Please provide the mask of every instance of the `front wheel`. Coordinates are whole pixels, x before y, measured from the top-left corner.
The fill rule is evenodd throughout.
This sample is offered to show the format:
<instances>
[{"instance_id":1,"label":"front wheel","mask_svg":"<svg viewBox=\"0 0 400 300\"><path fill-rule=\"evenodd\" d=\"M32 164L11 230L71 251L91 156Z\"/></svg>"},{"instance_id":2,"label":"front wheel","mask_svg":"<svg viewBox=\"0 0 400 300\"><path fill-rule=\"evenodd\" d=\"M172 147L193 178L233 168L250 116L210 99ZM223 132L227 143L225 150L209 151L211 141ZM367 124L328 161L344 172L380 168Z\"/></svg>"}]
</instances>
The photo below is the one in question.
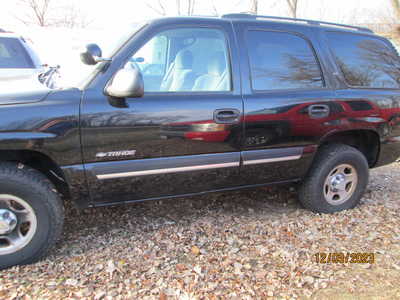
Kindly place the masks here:
<instances>
[{"instance_id":1,"label":"front wheel","mask_svg":"<svg viewBox=\"0 0 400 300\"><path fill-rule=\"evenodd\" d=\"M44 257L61 233L64 215L61 201L54 187L45 176L37 171L26 166L19 166L13 163L0 163L0 270L15 265L32 263Z\"/></svg>"},{"instance_id":2,"label":"front wheel","mask_svg":"<svg viewBox=\"0 0 400 300\"><path fill-rule=\"evenodd\" d=\"M308 175L303 182L299 192L299 197L302 204L307 208L315 212L322 213L331 213L347 209L354 208L359 202L366 189L368 183L369 173L369 169L367 161L363 154L355 148L346 145L336 144L324 146L318 153Z\"/></svg>"}]
</instances>

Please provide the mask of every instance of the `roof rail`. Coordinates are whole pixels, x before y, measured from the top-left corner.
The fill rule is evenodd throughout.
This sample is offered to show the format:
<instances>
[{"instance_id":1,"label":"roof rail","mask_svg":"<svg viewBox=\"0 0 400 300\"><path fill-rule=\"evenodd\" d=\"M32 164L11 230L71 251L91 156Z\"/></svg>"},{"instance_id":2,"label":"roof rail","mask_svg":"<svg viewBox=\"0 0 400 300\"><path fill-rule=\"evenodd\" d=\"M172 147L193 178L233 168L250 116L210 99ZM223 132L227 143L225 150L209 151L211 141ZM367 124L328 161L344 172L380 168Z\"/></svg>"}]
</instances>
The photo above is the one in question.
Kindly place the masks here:
<instances>
[{"instance_id":1,"label":"roof rail","mask_svg":"<svg viewBox=\"0 0 400 300\"><path fill-rule=\"evenodd\" d=\"M241 19L239 18L248 19L263 19L278 20L296 22L301 22L306 23L310 25L327 26L341 27L361 31L372 33L373 33L373 31L365 27L363 27L348 25L341 24L329 22L320 21L304 19L284 17L273 16L261 15L257 15L246 13L231 13L233 14L228 14L222 15L222 18L236 18Z\"/></svg>"}]
</instances>

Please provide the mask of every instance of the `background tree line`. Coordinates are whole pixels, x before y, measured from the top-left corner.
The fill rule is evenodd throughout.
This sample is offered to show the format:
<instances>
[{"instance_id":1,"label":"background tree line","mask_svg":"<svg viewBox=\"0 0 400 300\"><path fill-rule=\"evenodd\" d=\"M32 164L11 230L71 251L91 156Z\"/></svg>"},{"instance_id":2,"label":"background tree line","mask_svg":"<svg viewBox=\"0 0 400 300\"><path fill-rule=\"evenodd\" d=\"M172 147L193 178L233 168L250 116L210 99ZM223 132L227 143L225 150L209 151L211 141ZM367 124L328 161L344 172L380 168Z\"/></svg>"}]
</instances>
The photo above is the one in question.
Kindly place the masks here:
<instances>
[{"instance_id":1,"label":"background tree line","mask_svg":"<svg viewBox=\"0 0 400 300\"><path fill-rule=\"evenodd\" d=\"M15 17L27 26L32 24L44 27L54 26L52 27L84 28L90 25L91 21L84 13L79 10L79 5L69 4L67 2L62 5L59 0L17 0L20 6L24 8L24 14ZM171 8L172 0L145 0L147 7L160 16L173 15L188 15L186 16L196 15L196 5L202 0L175 0L174 7ZM260 11L260 5L268 2L272 4L280 3L284 3L287 9L287 13L288 17L299 18L299 10L302 6L303 0L237 0L233 0L232 5L234 6L239 3L246 3L247 8L246 13L259 14L272 14L265 11ZM384 1L389 1L393 10L391 13L394 18L394 22L400 21L400 0L381 0ZM218 16L221 14L215 5L218 0L211 0L211 5L209 15ZM320 5L319 1L314 5Z\"/></svg>"}]
</instances>

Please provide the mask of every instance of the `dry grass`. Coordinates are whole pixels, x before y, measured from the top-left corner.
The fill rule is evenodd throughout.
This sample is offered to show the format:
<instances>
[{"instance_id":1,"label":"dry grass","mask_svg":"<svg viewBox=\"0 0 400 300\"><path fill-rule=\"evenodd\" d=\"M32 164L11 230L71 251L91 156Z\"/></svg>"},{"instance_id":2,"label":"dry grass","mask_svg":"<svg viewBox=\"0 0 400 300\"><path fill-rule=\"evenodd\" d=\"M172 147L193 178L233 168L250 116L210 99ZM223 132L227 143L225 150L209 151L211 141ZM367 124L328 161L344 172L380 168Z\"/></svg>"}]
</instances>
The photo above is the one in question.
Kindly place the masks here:
<instances>
[{"instance_id":1,"label":"dry grass","mask_svg":"<svg viewBox=\"0 0 400 300\"><path fill-rule=\"evenodd\" d=\"M287 188L255 190L145 203L121 207L90 209L78 212L72 208L68 209L64 236L47 260L30 266L16 267L0 272L0 299L74 299L78 298L97 299L220 299L309 298L353 299L357 296L367 299L391 299L400 297L398 282L400 275L400 198L400 164L393 164L372 171L371 181L367 192L360 206L352 210L330 215L318 215L302 209L295 199L295 191ZM315 252L375 252L376 264L317 264L314 260Z\"/></svg>"}]
</instances>

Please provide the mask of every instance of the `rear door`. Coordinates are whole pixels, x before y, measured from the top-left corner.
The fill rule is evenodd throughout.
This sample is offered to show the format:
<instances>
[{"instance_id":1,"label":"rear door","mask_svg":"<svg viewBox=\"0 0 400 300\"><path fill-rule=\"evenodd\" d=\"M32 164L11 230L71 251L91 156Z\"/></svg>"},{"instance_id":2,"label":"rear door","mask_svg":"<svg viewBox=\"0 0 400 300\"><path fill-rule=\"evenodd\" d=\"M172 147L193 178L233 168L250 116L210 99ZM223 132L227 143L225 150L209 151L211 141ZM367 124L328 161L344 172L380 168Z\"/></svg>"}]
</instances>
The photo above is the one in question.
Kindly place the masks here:
<instances>
[{"instance_id":1,"label":"rear door","mask_svg":"<svg viewBox=\"0 0 400 300\"><path fill-rule=\"evenodd\" d=\"M322 70L330 68L322 63L318 54L319 44L312 28L264 22L258 25L245 23L236 24L241 52L245 132L242 155L243 165L241 169L242 176L247 184L257 184L298 179L307 171L320 138L332 129L342 110L340 105L334 102L334 94L329 81L324 78Z\"/></svg>"},{"instance_id":2,"label":"rear door","mask_svg":"<svg viewBox=\"0 0 400 300\"><path fill-rule=\"evenodd\" d=\"M221 22L212 26L208 23L202 24L183 24L176 26L159 24L145 28L127 47L131 49L120 55L127 57L123 67L140 69L144 79L144 96L140 98L114 99L103 95L104 83L89 89L85 92L82 108L82 140L84 157L92 199L98 203L107 202L130 201L202 192L236 186L238 177L240 158L241 117L243 104L240 90L239 65L232 62L238 60L232 28L228 22Z\"/></svg>"}]
</instances>

